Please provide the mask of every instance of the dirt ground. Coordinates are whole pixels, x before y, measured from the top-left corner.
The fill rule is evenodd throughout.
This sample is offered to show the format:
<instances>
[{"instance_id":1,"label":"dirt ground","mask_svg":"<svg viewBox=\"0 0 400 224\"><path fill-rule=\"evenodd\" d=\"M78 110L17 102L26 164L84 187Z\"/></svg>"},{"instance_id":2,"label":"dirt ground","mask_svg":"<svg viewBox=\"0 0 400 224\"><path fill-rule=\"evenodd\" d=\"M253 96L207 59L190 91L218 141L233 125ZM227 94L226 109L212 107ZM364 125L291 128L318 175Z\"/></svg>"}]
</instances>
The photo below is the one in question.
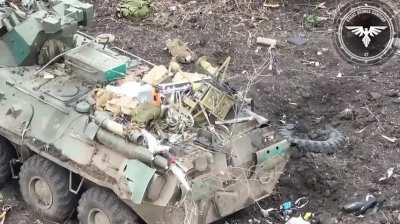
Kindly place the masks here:
<instances>
[{"instance_id":1,"label":"dirt ground","mask_svg":"<svg viewBox=\"0 0 400 224\"><path fill-rule=\"evenodd\" d=\"M400 140L390 141L383 136L400 139L400 57L396 56L382 66L366 67L353 66L345 62L337 55L332 42L332 23L335 10L339 1L327 1L324 8L315 7L322 2L306 0L293 0L279 1L282 5L277 8L263 7L264 0L205 0L189 1L158 0L155 4L156 14L143 20L130 20L116 18L116 0L93 0L97 11L97 20L87 31L92 34L113 33L117 36L117 45L155 63L167 64L171 58L165 50L165 40L178 37L188 43L189 47L199 55L207 55L215 64L221 64L228 55L234 58L229 69L230 79L234 87L240 88L247 82L246 78L256 74L258 77L249 95L255 98L256 110L271 120L274 126L279 127L284 122L290 123L297 122L309 130L331 125L343 131L347 137L346 145L333 155L297 154L292 158L273 195L260 203L263 208L279 207L284 201L296 199L305 195L311 202L302 210L315 213L322 218L322 224L369 224L400 224L400 164ZM3 202L14 206L6 223L14 224L37 223L49 223L33 214L22 201L14 182L6 186L2 191ZM359 217L341 212L342 205L357 196L364 196L368 193L372 194L384 203L382 208ZM237 213L217 223L224 224L249 223L267 223L256 205ZM257 45L254 40L259 36L273 38L280 41L276 50L272 52L274 63L272 70L263 66L270 58L268 47ZM305 15L311 14L327 18L316 27L308 27L303 23ZM298 46L285 41L294 36L300 36L307 40L306 45ZM378 179L385 175L389 168L394 168L394 176L387 181L381 182ZM351 109L354 113L349 119L344 119L339 113L347 108Z\"/></svg>"}]
</instances>

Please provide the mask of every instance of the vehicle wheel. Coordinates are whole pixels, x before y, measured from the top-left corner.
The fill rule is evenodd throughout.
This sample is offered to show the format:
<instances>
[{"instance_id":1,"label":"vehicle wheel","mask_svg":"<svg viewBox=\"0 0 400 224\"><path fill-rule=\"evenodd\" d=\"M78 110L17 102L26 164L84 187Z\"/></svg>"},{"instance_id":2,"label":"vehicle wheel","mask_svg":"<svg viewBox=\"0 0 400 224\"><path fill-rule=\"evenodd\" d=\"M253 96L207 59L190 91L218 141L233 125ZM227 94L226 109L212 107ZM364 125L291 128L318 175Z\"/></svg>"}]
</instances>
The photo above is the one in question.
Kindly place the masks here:
<instances>
[{"instance_id":1,"label":"vehicle wheel","mask_svg":"<svg viewBox=\"0 0 400 224\"><path fill-rule=\"evenodd\" d=\"M11 177L11 171L10 162L15 156L15 152L13 147L5 138L1 137L0 138L0 186L4 185Z\"/></svg>"},{"instance_id":2,"label":"vehicle wheel","mask_svg":"<svg viewBox=\"0 0 400 224\"><path fill-rule=\"evenodd\" d=\"M63 221L68 217L76 206L77 196L69 191L69 176L67 170L38 155L34 155L27 160L23 165L21 169L19 182L22 195L27 204L33 207L35 211L54 221Z\"/></svg>"},{"instance_id":3,"label":"vehicle wheel","mask_svg":"<svg viewBox=\"0 0 400 224\"><path fill-rule=\"evenodd\" d=\"M79 202L78 213L78 219L80 224L138 224L138 218L129 207L125 204L112 192L110 190L98 187L93 187L86 191L82 196Z\"/></svg>"}]
</instances>

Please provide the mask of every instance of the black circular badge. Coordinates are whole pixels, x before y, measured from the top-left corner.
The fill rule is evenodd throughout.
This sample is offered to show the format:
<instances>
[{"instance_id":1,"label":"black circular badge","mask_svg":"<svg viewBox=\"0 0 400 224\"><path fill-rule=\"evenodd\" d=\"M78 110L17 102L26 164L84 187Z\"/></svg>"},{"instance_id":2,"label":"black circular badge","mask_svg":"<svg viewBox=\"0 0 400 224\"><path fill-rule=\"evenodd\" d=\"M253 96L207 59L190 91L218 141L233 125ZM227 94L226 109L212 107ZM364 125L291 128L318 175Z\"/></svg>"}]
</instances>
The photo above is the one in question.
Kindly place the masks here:
<instances>
[{"instance_id":1,"label":"black circular badge","mask_svg":"<svg viewBox=\"0 0 400 224\"><path fill-rule=\"evenodd\" d=\"M352 63L367 65L371 65L383 63L393 55L396 49L394 47L395 36L399 31L397 22L393 9L388 5L378 0L361 0L349 2L340 7L335 19L336 31L334 37L337 50L344 59Z\"/></svg>"}]
</instances>

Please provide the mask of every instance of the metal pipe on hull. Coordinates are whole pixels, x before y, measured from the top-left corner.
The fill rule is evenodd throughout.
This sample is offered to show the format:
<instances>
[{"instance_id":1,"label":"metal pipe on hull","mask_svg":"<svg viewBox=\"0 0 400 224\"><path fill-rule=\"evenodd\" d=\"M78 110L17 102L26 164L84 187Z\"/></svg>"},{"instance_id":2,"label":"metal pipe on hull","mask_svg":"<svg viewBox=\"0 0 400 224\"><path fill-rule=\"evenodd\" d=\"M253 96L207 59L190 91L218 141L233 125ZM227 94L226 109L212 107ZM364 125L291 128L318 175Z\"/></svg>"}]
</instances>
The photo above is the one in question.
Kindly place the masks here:
<instances>
[{"instance_id":1,"label":"metal pipe on hull","mask_svg":"<svg viewBox=\"0 0 400 224\"><path fill-rule=\"evenodd\" d=\"M96 134L96 138L100 143L121 154L125 156L129 159L136 159L148 164L154 164L159 167L164 169L168 169L168 160L160 155L153 155L149 150L144 147L140 146L127 142L122 138L110 132L100 128Z\"/></svg>"}]
</instances>

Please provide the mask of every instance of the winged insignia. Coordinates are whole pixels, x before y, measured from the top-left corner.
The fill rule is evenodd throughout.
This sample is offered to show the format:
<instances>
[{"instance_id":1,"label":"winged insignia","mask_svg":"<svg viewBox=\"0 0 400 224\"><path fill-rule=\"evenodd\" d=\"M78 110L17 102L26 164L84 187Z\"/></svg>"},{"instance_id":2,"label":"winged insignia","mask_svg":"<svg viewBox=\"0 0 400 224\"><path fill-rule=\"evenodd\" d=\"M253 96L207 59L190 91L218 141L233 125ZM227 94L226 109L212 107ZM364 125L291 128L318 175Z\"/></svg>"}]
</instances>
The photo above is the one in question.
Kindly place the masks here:
<instances>
[{"instance_id":1,"label":"winged insignia","mask_svg":"<svg viewBox=\"0 0 400 224\"><path fill-rule=\"evenodd\" d=\"M367 48L371 42L371 38L372 38L380 34L383 30L387 29L387 26L370 26L370 28L365 28L362 26L346 26L347 29L357 36L362 37L362 41L366 49Z\"/></svg>"}]
</instances>

